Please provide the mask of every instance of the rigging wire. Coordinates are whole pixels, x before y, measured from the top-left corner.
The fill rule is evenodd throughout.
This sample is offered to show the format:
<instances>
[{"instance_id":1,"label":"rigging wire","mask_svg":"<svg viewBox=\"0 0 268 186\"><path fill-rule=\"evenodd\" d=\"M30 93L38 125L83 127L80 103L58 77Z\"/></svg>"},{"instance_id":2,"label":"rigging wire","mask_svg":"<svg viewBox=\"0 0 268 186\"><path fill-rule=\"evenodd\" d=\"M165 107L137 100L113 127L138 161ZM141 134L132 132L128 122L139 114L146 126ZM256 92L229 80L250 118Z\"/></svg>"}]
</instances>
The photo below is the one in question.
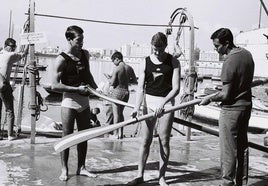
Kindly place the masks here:
<instances>
[{"instance_id":1,"label":"rigging wire","mask_svg":"<svg viewBox=\"0 0 268 186\"><path fill-rule=\"evenodd\" d=\"M167 27L170 25L156 24L150 24L136 23L118 22L105 21L97 20L88 19L78 18L71 17L59 16L55 15L41 14L35 13L35 16L44 17L57 18L61 19L65 19L81 21L91 22L105 24L110 24L126 26L132 26L149 27ZM191 26L183 25L172 25L172 27L189 27ZM28 13L24 13L27 15L28 15ZM198 29L197 27L194 28Z\"/></svg>"}]
</instances>

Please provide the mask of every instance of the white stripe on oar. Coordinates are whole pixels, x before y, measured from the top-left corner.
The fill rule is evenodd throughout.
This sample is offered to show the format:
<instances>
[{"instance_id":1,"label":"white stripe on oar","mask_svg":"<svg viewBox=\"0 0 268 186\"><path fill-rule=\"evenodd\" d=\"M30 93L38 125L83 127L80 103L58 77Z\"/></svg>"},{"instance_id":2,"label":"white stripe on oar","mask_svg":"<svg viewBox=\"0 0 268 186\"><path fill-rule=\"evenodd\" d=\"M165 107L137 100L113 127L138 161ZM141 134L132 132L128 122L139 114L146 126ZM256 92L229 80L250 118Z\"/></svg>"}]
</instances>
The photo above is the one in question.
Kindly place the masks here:
<instances>
[{"instance_id":1,"label":"white stripe on oar","mask_svg":"<svg viewBox=\"0 0 268 186\"><path fill-rule=\"evenodd\" d=\"M104 134L115 130L128 125L154 117L154 112L135 118L115 124L107 126L90 129L83 130L66 136L62 138L62 139L55 143L54 148L56 152L60 152L72 146L91 139ZM196 99L191 101L174 106L166 109L163 113L164 114L172 112L189 106L197 104L201 102L201 99Z\"/></svg>"}]
</instances>

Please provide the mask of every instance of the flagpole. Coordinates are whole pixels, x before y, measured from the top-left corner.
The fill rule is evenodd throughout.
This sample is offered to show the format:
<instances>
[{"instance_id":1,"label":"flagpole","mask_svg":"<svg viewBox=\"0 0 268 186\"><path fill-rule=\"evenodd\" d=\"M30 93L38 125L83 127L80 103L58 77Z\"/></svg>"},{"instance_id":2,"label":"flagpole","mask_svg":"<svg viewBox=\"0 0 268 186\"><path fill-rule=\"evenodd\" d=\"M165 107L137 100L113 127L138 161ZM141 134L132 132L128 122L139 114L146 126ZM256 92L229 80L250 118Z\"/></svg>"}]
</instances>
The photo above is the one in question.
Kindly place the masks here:
<instances>
[{"instance_id":1,"label":"flagpole","mask_svg":"<svg viewBox=\"0 0 268 186\"><path fill-rule=\"evenodd\" d=\"M30 70L29 76L30 82L30 101L29 108L31 111L31 144L34 144L35 142L36 128L36 79L35 74L33 69L34 69L36 65L34 53L35 49L35 45L34 44L30 44L29 50L29 54L30 56L28 62L28 66ZM35 5L35 1L33 0L29 0L30 2L30 7L29 11L30 17L30 32L34 32L34 21Z\"/></svg>"}]
</instances>

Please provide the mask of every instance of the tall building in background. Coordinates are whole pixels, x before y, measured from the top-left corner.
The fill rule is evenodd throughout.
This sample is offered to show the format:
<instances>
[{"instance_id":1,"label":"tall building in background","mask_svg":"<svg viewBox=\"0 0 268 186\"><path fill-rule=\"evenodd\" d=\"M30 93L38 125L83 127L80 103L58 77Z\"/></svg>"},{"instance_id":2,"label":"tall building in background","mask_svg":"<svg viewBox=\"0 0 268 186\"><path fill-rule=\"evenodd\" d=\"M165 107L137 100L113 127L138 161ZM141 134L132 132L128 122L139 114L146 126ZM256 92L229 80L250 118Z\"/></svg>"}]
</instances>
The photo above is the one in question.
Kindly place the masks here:
<instances>
[{"instance_id":1,"label":"tall building in background","mask_svg":"<svg viewBox=\"0 0 268 186\"><path fill-rule=\"evenodd\" d=\"M143 57L147 56L151 54L151 46L147 44L139 44L135 42L130 43L132 44L128 44L121 46L121 54L122 52L123 56L128 57Z\"/></svg>"},{"instance_id":2,"label":"tall building in background","mask_svg":"<svg viewBox=\"0 0 268 186\"><path fill-rule=\"evenodd\" d=\"M202 61L219 61L220 57L219 59L219 54L215 51L201 51L199 56L199 60Z\"/></svg>"}]
</instances>

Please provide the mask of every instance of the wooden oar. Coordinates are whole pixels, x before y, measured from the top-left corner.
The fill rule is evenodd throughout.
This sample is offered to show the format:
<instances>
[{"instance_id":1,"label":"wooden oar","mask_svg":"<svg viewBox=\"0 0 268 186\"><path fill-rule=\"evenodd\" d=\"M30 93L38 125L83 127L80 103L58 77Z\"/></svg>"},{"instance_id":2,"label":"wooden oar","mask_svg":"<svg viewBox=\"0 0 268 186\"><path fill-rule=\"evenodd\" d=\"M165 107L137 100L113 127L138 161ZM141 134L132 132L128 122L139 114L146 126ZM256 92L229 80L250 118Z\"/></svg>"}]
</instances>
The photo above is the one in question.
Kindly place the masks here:
<instances>
[{"instance_id":1,"label":"wooden oar","mask_svg":"<svg viewBox=\"0 0 268 186\"><path fill-rule=\"evenodd\" d=\"M115 130L128 125L148 119L152 117L154 117L154 113L150 113L150 114L145 115L125 121L115 124L107 126L91 129L89 129L77 132L66 136L62 138L57 142L55 143L54 148L56 152L60 152L72 146L96 137L100 136L104 134ZM164 114L171 112L190 106L198 104L201 102L201 99L194 99L194 100L177 105L169 108L164 111ZM252 87L268 83L268 79L264 79L266 80L259 80L255 81L252 83ZM213 96L218 93L216 93L203 97L205 98Z\"/></svg>"},{"instance_id":2,"label":"wooden oar","mask_svg":"<svg viewBox=\"0 0 268 186\"><path fill-rule=\"evenodd\" d=\"M111 102L113 103L117 103L118 104L123 105L130 108L134 108L134 105L130 104L126 102L111 98L105 95L100 93L94 89L88 86L89 91L96 96ZM266 84L267 82L268 84L268 79L263 79L265 80L256 80L252 82L252 87L253 87Z\"/></svg>"},{"instance_id":3,"label":"wooden oar","mask_svg":"<svg viewBox=\"0 0 268 186\"><path fill-rule=\"evenodd\" d=\"M80 131L66 136L62 138L57 142L55 143L54 148L56 152L60 152L72 146L91 139L97 137L115 130L128 125L148 119L155 116L153 112L151 113L134 118L115 124L107 126L90 129ZM201 99L196 99L194 100L171 107L164 110L163 114L169 113L177 110L193 105L201 103Z\"/></svg>"},{"instance_id":4,"label":"wooden oar","mask_svg":"<svg viewBox=\"0 0 268 186\"><path fill-rule=\"evenodd\" d=\"M256 80L252 82L251 87L255 87L261 85L267 84L268 83L268 79L264 79L262 80Z\"/></svg>"}]
</instances>

